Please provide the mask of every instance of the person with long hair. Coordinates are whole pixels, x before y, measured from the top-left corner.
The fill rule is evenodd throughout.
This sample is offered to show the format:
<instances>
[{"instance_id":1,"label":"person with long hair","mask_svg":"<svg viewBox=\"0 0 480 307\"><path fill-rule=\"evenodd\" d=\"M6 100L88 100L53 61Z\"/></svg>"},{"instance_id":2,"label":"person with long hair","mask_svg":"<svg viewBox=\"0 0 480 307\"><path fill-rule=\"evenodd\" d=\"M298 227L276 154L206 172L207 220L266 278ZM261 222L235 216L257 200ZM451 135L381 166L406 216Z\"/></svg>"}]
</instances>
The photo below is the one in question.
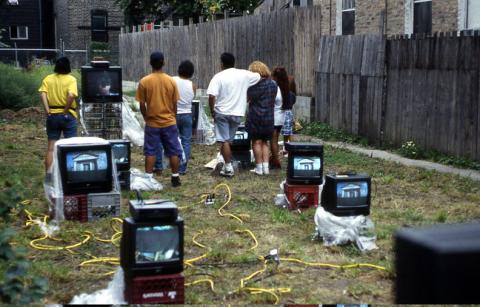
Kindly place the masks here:
<instances>
[{"instance_id":1,"label":"person with long hair","mask_svg":"<svg viewBox=\"0 0 480 307\"><path fill-rule=\"evenodd\" d=\"M38 91L40 92L40 99L47 117L46 126L48 141L48 146L45 161L45 168L48 176L53 159L53 152L56 141L60 139L62 132L65 139L77 136L77 120L76 103L75 98L78 97L77 81L71 74L70 60L66 57L62 57L57 59L55 64L54 73L49 75L43 79L41 86Z\"/></svg>"},{"instance_id":2,"label":"person with long hair","mask_svg":"<svg viewBox=\"0 0 480 307\"><path fill-rule=\"evenodd\" d=\"M296 101L296 84L294 78L291 76L288 77L289 83L289 91L288 100L282 102L282 110L284 110L285 117L283 126L281 130L283 137L284 144L290 142L293 134L294 118L293 110L293 106Z\"/></svg>"},{"instance_id":3,"label":"person with long hair","mask_svg":"<svg viewBox=\"0 0 480 307\"><path fill-rule=\"evenodd\" d=\"M252 171L258 175L265 175L269 174L269 152L268 141L271 140L274 128L274 111L275 99L277 92L277 85L270 78L271 73L267 65L259 61L254 61L249 65L248 69L253 72L259 73L262 79L256 84L250 87L247 91L248 104L249 102L246 124L246 129L249 134L252 141L252 145L256 166Z\"/></svg>"},{"instance_id":4,"label":"person with long hair","mask_svg":"<svg viewBox=\"0 0 480 307\"><path fill-rule=\"evenodd\" d=\"M272 135L272 139L270 143L271 151L272 155L271 160L271 168L281 168L279 156L279 144L278 146L279 136L285 120L285 112L283 108L284 104L288 104L289 100L290 87L289 82L288 75L284 67L276 67L273 71L272 75L272 79L277 83L278 87L277 94L275 99L274 118L274 130Z\"/></svg>"}]
</instances>

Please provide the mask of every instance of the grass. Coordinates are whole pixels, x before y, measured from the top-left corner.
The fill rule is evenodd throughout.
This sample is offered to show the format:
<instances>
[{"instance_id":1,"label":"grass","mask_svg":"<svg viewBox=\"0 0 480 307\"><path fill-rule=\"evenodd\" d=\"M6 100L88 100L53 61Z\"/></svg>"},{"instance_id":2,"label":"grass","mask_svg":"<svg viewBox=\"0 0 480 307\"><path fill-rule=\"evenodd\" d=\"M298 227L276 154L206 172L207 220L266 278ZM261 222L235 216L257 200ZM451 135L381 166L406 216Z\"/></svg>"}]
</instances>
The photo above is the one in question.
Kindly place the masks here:
<instances>
[{"instance_id":1,"label":"grass","mask_svg":"<svg viewBox=\"0 0 480 307\"><path fill-rule=\"evenodd\" d=\"M451 156L440 152L436 150L425 150L419 147L412 141L405 142L400 148L390 145L383 145L383 149L389 150L408 158L415 159L421 159L465 169L480 170L480 162L467 158ZM324 123L317 122L313 122L308 124L303 124L304 128L301 132L303 134L320 138L325 141L342 142L364 146L368 146L368 140L364 138L339 129L335 129Z\"/></svg>"},{"instance_id":2,"label":"grass","mask_svg":"<svg viewBox=\"0 0 480 307\"><path fill-rule=\"evenodd\" d=\"M243 305L257 303L275 303L272 295L237 292L241 279L263 267L256 257L267 255L271 249L278 248L281 257L294 257L305 261L336 264L371 263L387 267L387 271L359 268L346 270L313 267L281 261L279 265L269 264L267 271L253 278L247 285L265 288L290 288L290 292L278 294L282 303L365 303L392 304L394 300L392 292L394 273L393 235L398 227L469 221L480 218L480 183L451 175L407 167L390 162L370 158L341 149L325 146L325 172L352 171L369 173L373 178L371 218L376 228L378 250L363 254L353 245L326 247L321 242L310 240L315 228L313 208L300 213L277 208L274 204L274 196L280 192L279 184L285 177L285 169L274 171L267 177L255 176L247 171L239 172L231 181L214 175L202 166L215 157L218 148L214 146L194 145L188 174L182 178L182 187L171 189L168 170L159 180L165 185L164 191L144 193L144 198L172 198L181 206L191 205L199 201L199 194L212 191L218 183L227 183L232 191L232 200L224 210L241 217L243 224L232 218L219 216L217 210L224 204L225 190L216 190L216 202L212 207L199 204L179 211L185 222L185 258L190 259L208 252L208 256L196 263L195 267L185 269L186 283L209 277L214 282L215 292L211 291L207 283L200 283L186 288L186 304L228 304ZM97 275L113 268L83 268L78 264L90 258L86 255L119 257L119 249L109 244L92 241L78 249L79 255L61 251L43 251L31 249L28 243L42 234L37 227L25 228L25 217L21 209L28 209L36 215L47 214L47 206L42 185L43 175L43 157L46 146L46 138L42 120L33 117L23 118L20 111L14 120L0 120L0 177L3 181L17 178L25 188L27 198L32 200L31 204L18 207L13 224L18 234L14 244L28 248L33 268L33 273L47 277L49 281L49 291L44 303L68 303L76 295L105 288L111 278ZM63 239L65 244L77 243L83 231L89 231L102 238L109 238L113 233L108 219L90 223L64 222L57 236ZM133 166L143 170L142 150L134 147L132 155ZM135 197L133 192L123 192L122 217L129 216L126 199ZM252 250L255 241L247 234L235 232L247 229L253 231L259 246ZM192 242L193 236L208 249L201 248Z\"/></svg>"}]
</instances>

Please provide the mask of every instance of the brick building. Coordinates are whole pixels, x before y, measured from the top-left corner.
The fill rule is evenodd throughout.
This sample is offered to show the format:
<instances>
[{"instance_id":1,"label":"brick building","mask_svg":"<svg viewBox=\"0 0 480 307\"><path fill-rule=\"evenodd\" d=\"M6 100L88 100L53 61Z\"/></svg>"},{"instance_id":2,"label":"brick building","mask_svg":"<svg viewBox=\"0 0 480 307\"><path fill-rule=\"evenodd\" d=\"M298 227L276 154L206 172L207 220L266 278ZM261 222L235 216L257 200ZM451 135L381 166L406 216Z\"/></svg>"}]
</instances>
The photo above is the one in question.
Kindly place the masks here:
<instances>
[{"instance_id":1,"label":"brick building","mask_svg":"<svg viewBox=\"0 0 480 307\"><path fill-rule=\"evenodd\" d=\"M361 34L370 33L383 33L388 35L399 34L424 33L455 31L470 29L480 29L480 0L475 0L266 0L254 13L264 13L295 6L322 6L322 34L329 35Z\"/></svg>"},{"instance_id":2,"label":"brick building","mask_svg":"<svg viewBox=\"0 0 480 307\"><path fill-rule=\"evenodd\" d=\"M118 38L123 21L123 13L120 7L112 0L54 0L54 9L56 25L56 34L58 47L67 50L83 50L90 49L92 41L99 42L108 43L112 52L113 56L112 62L115 62L115 53L118 52ZM86 59L85 53L75 52L71 52L68 56L72 58L73 66L85 65Z\"/></svg>"}]
</instances>

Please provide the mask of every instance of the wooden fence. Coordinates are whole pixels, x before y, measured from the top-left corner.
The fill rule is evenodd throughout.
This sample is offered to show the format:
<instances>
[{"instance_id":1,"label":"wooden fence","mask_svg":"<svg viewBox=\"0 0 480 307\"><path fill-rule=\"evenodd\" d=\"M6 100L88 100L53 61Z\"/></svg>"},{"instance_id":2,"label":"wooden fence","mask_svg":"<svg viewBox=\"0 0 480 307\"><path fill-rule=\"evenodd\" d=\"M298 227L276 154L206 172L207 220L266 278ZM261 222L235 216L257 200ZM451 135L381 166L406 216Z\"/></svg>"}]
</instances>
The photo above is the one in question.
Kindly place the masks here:
<instances>
[{"instance_id":1,"label":"wooden fence","mask_svg":"<svg viewBox=\"0 0 480 307\"><path fill-rule=\"evenodd\" d=\"M316 119L347 131L368 137L370 142L392 144L399 146L410 139L425 149L433 149L460 157L466 157L480 161L480 37L477 33L470 36L458 36L450 33L427 37L406 38L402 37L386 39L381 36L360 36L322 37L320 43L320 53L316 73Z\"/></svg>"},{"instance_id":2,"label":"wooden fence","mask_svg":"<svg viewBox=\"0 0 480 307\"><path fill-rule=\"evenodd\" d=\"M314 70L320 37L321 13L320 8L298 8L278 11L268 14L240 17L217 21L136 33L125 33L120 35L119 45L120 53L120 63L123 69L123 79L135 81L150 72L149 56L152 51L159 50L165 54L166 62L165 72L175 76L178 65L182 60L189 59L194 63L196 71L194 81L202 88L206 88L214 74L220 71L220 53L227 51L232 52L236 57L236 68L247 68L252 61L257 60L263 61L272 68L276 66L285 66L289 74L295 76L300 94L312 96L314 85Z\"/></svg>"}]
</instances>

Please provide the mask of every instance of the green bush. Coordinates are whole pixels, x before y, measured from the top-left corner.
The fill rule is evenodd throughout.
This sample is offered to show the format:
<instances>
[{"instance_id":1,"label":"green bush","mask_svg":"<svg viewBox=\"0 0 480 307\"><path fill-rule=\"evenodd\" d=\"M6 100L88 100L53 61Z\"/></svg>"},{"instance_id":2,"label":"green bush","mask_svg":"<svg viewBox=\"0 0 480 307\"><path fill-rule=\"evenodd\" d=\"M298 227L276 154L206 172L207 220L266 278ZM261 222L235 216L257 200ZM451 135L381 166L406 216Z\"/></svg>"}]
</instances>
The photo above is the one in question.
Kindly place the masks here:
<instances>
[{"instance_id":1,"label":"green bush","mask_svg":"<svg viewBox=\"0 0 480 307\"><path fill-rule=\"evenodd\" d=\"M303 134L318 137L326 141L337 141L364 145L368 145L368 141L366 138L356 135L350 133L342 130L333 128L327 124L318 122L314 122L304 125L304 129L302 131Z\"/></svg>"},{"instance_id":2,"label":"green bush","mask_svg":"<svg viewBox=\"0 0 480 307\"><path fill-rule=\"evenodd\" d=\"M11 65L0 63L0 108L3 109L7 108L15 110L32 106L40 106L40 102L38 90L44 77L53 72L53 66L47 66L33 67L28 70L22 69L18 69ZM77 83L80 88L80 76L77 70L72 73L77 79Z\"/></svg>"}]
</instances>

